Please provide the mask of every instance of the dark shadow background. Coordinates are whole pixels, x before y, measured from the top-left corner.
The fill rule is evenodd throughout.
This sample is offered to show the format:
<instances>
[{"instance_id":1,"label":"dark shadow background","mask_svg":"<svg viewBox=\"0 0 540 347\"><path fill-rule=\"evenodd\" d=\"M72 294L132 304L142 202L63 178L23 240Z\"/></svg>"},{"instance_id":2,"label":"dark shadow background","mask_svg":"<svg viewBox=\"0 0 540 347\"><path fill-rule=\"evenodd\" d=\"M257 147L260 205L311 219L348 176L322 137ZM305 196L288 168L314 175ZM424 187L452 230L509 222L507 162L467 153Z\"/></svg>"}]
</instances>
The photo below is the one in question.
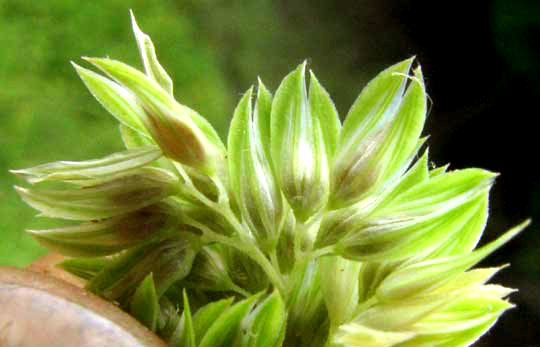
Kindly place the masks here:
<instances>
[{"instance_id":1,"label":"dark shadow background","mask_svg":"<svg viewBox=\"0 0 540 347\"><path fill-rule=\"evenodd\" d=\"M260 77L274 90L283 76L305 58L333 97L340 112L343 116L364 84L386 66L415 54L422 66L429 94L433 102L425 133L432 135L428 141L432 161L438 165L450 163L452 168L481 167L501 173L492 191L490 220L483 242L490 240L527 217L533 217L533 225L486 261L484 265L498 265L510 262L513 266L497 276L497 282L521 290L511 296L517 307L504 315L498 324L477 346L539 346L540 300L540 235L539 231L540 187L536 164L538 153L537 109L540 98L540 2L520 0L466 1L345 0L335 1L162 1L159 5L141 1L114 1L73 6L64 1L52 1L46 5L22 4L18 1L0 0L0 75L4 75L0 90L0 130L3 152L0 156L0 169L34 165L41 162L62 159L83 159L105 154L119 148L119 141L110 130L114 123L106 117L79 82L67 62L81 55L108 55L134 64L138 62L129 24L128 8L133 8L143 30L152 36L163 64L174 78L177 98L208 117L223 136L234 106L242 93ZM24 265L43 252L27 236L20 236L33 212L16 199L10 187L16 180L2 173L0 177L2 205L0 259L2 264ZM45 61L21 59L41 52L48 49ZM69 127L63 117L74 117L78 122ZM20 145L20 135L29 138Z\"/></svg>"},{"instance_id":2,"label":"dark shadow background","mask_svg":"<svg viewBox=\"0 0 540 347\"><path fill-rule=\"evenodd\" d=\"M485 261L486 265L499 265L510 261L512 267L499 274L497 280L508 286L519 288L519 292L511 297L518 307L504 315L497 326L477 346L540 346L539 324L540 320L540 239L538 231L540 192L536 162L538 148L537 103L540 97L540 1L511 1L443 2L415 1L412 7L409 1L389 1L385 13L391 13L410 45L410 49L416 53L428 77L428 91L434 103L427 127L432 158L438 164L448 162L455 168L477 166L501 173L492 191L490 221L483 241L492 239L511 225L529 216L533 218L533 224L523 234Z\"/></svg>"}]
</instances>

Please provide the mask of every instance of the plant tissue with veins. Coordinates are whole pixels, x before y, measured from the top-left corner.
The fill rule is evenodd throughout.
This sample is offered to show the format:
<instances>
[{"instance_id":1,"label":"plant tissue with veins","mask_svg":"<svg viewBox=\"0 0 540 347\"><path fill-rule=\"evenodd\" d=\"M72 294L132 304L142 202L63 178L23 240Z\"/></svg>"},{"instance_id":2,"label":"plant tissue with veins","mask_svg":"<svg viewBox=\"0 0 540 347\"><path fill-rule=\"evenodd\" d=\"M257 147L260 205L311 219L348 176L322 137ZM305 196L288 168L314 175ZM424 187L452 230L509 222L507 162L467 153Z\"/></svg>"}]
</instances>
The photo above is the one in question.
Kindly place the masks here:
<instances>
[{"instance_id":1,"label":"plant tissue with veins","mask_svg":"<svg viewBox=\"0 0 540 347\"><path fill-rule=\"evenodd\" d=\"M514 290L486 282L501 268L471 268L527 226L527 220L481 248L475 248L487 222L489 190L497 174L479 168L448 171L446 166L429 169L427 149L422 149L426 138L421 135L426 116L426 93L420 65L413 68L413 58L395 64L378 74L360 93L342 124L329 94L303 63L286 76L273 94L261 82L246 91L235 110L225 145L207 120L173 98L173 82L158 60L150 37L141 31L132 17L133 28L144 66L144 73L118 61L105 58L83 58L102 74L73 64L90 93L117 119L126 150L102 158L80 162L61 161L12 172L34 185L43 182L63 182L62 189L15 187L24 201L47 217L81 221L79 225L29 232L44 246L67 257L60 267L86 281L86 289L116 303L173 346L276 346L441 347L470 346L512 305L506 298Z\"/></svg>"}]
</instances>

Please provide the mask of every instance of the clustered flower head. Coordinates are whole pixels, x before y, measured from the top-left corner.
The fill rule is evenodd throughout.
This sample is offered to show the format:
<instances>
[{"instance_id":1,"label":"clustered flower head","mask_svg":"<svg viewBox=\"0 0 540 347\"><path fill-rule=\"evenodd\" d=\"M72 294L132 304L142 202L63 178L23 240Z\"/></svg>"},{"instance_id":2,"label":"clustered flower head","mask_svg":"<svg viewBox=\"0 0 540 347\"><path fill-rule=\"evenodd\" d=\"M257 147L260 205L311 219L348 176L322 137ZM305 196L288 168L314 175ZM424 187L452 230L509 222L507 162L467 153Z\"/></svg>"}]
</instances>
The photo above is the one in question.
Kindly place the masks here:
<instances>
[{"instance_id":1,"label":"clustered flower head","mask_svg":"<svg viewBox=\"0 0 540 347\"><path fill-rule=\"evenodd\" d=\"M488 193L496 175L483 169L447 170L447 166L431 168L421 135L426 116L426 94L421 67L412 68L413 58L395 64L379 74L361 91L342 124L331 98L304 62L285 77L273 95L259 79L257 87L248 89L234 111L226 146L206 119L174 99L172 81L158 61L151 39L132 21L145 72L108 58L83 58L106 75L73 64L89 91L120 123L120 133L127 149L103 158L80 162L55 162L13 172L33 184L44 182L64 182L62 188L16 188L22 198L44 216L79 221L83 224L30 232L41 244L68 257L60 266L87 281L86 288L123 308L173 346L273 346L444 347L469 346L488 330L511 305L506 298L513 290L486 282L503 267L470 269L524 228L528 220L482 247L475 250L488 218Z\"/></svg>"}]
</instances>

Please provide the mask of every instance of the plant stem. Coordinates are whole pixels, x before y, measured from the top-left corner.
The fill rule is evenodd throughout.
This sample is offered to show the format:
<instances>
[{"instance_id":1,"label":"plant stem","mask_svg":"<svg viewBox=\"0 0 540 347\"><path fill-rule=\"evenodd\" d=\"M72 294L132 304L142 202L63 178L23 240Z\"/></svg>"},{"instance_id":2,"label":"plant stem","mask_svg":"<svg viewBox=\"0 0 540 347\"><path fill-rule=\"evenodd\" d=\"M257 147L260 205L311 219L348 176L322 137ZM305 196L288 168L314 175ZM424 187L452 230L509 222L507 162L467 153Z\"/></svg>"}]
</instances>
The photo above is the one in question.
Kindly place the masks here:
<instances>
[{"instance_id":1,"label":"plant stem","mask_svg":"<svg viewBox=\"0 0 540 347\"><path fill-rule=\"evenodd\" d=\"M268 258L263 254L261 250L250 242L245 240L235 239L216 233L203 225L196 222L194 226L201 229L208 240L220 243L236 249L242 252L254 260L261 267L268 277L270 281L276 288L282 292L284 291L285 286L279 272L274 267Z\"/></svg>"},{"instance_id":2,"label":"plant stem","mask_svg":"<svg viewBox=\"0 0 540 347\"><path fill-rule=\"evenodd\" d=\"M251 296L251 293L240 287L233 282L229 281L228 281L229 283L228 284L231 290L247 298L247 297Z\"/></svg>"},{"instance_id":3,"label":"plant stem","mask_svg":"<svg viewBox=\"0 0 540 347\"><path fill-rule=\"evenodd\" d=\"M322 248L316 249L310 252L308 255L311 259L314 259L334 253L335 249L335 247L334 245L330 245Z\"/></svg>"},{"instance_id":4,"label":"plant stem","mask_svg":"<svg viewBox=\"0 0 540 347\"><path fill-rule=\"evenodd\" d=\"M272 284L283 293L285 288L280 272L278 263L272 263L265 255L251 240L245 226L239 222L229 206L225 188L219 179L212 179L218 187L220 198L218 203L212 201L198 191L194 185L189 180L187 185L190 191L188 192L209 208L220 214L229 222L240 238L240 240L235 240L229 237L217 233L211 230L206 226L190 218L186 218L186 222L201 230L209 240L215 241L232 247L244 253L254 260L263 270L267 275ZM180 174L180 169L176 167Z\"/></svg>"}]
</instances>

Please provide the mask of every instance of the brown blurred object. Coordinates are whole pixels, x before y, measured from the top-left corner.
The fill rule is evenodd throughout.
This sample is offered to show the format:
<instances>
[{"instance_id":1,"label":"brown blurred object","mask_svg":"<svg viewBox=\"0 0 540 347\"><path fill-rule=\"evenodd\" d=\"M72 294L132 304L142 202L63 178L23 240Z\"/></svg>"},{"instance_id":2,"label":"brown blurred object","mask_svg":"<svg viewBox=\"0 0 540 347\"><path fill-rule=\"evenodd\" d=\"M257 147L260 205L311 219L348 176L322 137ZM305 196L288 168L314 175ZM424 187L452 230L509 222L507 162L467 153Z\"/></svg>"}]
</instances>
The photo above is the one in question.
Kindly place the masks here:
<instances>
[{"instance_id":1,"label":"brown blurred object","mask_svg":"<svg viewBox=\"0 0 540 347\"><path fill-rule=\"evenodd\" d=\"M74 285L53 277L59 275L50 265L59 261L57 256L48 257L31 266L32 271L0 266L0 338L0 346L5 347L15 346L22 347L30 346L67 347L115 346L120 347L167 346L163 341L133 318L112 304Z\"/></svg>"},{"instance_id":2,"label":"brown blurred object","mask_svg":"<svg viewBox=\"0 0 540 347\"><path fill-rule=\"evenodd\" d=\"M30 264L26 269L46 275L51 276L55 278L69 283L77 287L82 288L84 287L85 281L55 266L66 258L57 253L49 253L36 261Z\"/></svg>"}]
</instances>

